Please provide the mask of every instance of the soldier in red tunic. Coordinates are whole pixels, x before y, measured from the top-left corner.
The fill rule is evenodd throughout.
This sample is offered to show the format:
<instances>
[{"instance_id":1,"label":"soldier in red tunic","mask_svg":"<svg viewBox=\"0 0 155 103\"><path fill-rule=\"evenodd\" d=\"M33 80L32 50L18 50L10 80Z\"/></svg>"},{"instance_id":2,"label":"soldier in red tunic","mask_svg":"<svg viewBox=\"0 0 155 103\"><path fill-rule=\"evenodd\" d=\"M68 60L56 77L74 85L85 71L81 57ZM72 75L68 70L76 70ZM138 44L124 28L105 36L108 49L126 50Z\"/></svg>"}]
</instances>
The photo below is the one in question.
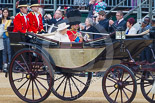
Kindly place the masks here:
<instances>
[{"instance_id":1,"label":"soldier in red tunic","mask_svg":"<svg viewBox=\"0 0 155 103\"><path fill-rule=\"evenodd\" d=\"M27 2L23 0L20 0L19 3L18 7L20 10L20 11L15 17L14 22L13 20L14 25L14 29L13 32L17 32L26 33L28 29L29 23L27 15Z\"/></svg>"},{"instance_id":2,"label":"soldier in red tunic","mask_svg":"<svg viewBox=\"0 0 155 103\"><path fill-rule=\"evenodd\" d=\"M39 5L37 0L31 0L31 6L30 6L32 10L33 11L28 14L29 22L29 26L28 31L31 32L36 33L40 33L44 32L42 20L42 16L41 13L38 12L39 10L40 5Z\"/></svg>"},{"instance_id":3,"label":"soldier in red tunic","mask_svg":"<svg viewBox=\"0 0 155 103\"><path fill-rule=\"evenodd\" d=\"M70 26L70 30L67 31L67 33L69 37L70 41L75 42L82 42L83 41L82 37L78 31L80 22L81 22L81 14L79 10L75 9L71 9L67 14L67 18L69 22Z\"/></svg>"}]
</instances>

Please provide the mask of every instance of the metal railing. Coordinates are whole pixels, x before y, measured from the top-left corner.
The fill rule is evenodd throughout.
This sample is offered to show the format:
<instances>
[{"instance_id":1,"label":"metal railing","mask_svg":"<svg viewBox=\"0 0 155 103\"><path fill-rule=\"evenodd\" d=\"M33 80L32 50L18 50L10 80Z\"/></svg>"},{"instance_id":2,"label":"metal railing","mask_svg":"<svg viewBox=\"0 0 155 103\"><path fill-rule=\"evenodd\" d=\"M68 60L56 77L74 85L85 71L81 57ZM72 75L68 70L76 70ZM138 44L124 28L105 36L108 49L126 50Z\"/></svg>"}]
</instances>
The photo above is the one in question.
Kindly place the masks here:
<instances>
[{"instance_id":1,"label":"metal railing","mask_svg":"<svg viewBox=\"0 0 155 103\"><path fill-rule=\"evenodd\" d=\"M89 4L89 0L56 0L56 4L58 6L87 6ZM137 6L137 0L126 0L120 5L119 6L119 7L132 8ZM113 7L117 5L118 4L124 0L102 0L107 3L107 7ZM54 2L55 0L37 0L40 1L40 4L45 6L49 5L47 6L54 6ZM146 2L143 6L143 8L148 8L149 2ZM155 8L155 2L153 2L153 8ZM28 0L30 1L32 0ZM143 3L143 0L142 1Z\"/></svg>"},{"instance_id":2,"label":"metal railing","mask_svg":"<svg viewBox=\"0 0 155 103\"><path fill-rule=\"evenodd\" d=\"M89 4L89 0L38 0L39 3L43 6L44 6L45 10L51 9L49 10L54 10L59 6L76 6L85 7ZM121 1L122 3L117 7L129 8L133 8L137 7L137 0L126 0L123 2L122 2L123 0L102 0L105 1L107 4L108 9L109 7L112 8L119 4ZM0 0L0 5L2 8L7 7L11 8L9 9L11 10L15 10L15 4L16 0ZM142 8L149 8L149 2L145 2L142 6ZM153 0L152 4L152 8L154 8L155 10L155 1ZM27 0L30 5L31 0ZM144 0L142 0L143 3Z\"/></svg>"}]
</instances>

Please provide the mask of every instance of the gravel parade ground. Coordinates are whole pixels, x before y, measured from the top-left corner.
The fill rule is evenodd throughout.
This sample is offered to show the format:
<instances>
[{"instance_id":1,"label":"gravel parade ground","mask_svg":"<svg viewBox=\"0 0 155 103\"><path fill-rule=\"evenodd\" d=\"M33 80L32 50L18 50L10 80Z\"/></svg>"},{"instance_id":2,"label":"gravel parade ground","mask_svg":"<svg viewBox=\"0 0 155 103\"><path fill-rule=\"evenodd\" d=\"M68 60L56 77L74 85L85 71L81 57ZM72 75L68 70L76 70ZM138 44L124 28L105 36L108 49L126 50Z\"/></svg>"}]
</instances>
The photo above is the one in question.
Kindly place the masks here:
<instances>
[{"instance_id":1,"label":"gravel parade ground","mask_svg":"<svg viewBox=\"0 0 155 103\"><path fill-rule=\"evenodd\" d=\"M93 77L93 82L91 83L89 88L85 94L80 98L74 101L69 102L67 101L63 101L54 96L51 92L51 95L44 101L42 102L45 103L108 103L108 102L104 96L102 91L102 87L101 84L102 78L97 77ZM0 73L0 103L24 103L23 101L16 96L11 87L9 82L9 78L5 78L5 77L4 73ZM136 97L132 103L148 103L143 96L140 89L140 86L138 85L137 93Z\"/></svg>"}]
</instances>

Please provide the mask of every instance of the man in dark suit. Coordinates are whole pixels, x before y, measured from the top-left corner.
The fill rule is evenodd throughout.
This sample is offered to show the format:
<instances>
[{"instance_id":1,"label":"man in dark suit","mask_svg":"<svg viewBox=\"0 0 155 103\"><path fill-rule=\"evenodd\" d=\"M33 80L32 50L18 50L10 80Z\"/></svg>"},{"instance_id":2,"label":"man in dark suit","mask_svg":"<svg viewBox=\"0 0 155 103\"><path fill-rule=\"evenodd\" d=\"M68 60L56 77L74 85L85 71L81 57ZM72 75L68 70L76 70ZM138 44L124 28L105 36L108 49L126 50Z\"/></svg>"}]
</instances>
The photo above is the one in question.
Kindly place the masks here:
<instances>
[{"instance_id":1,"label":"man in dark suit","mask_svg":"<svg viewBox=\"0 0 155 103\"><path fill-rule=\"evenodd\" d=\"M98 16L96 20L96 24L94 26L96 30L100 33L108 33L109 25L109 21L110 20L106 19L106 12L104 11L100 11L98 14ZM94 39L99 38L103 37L101 36L103 35L94 35Z\"/></svg>"},{"instance_id":2,"label":"man in dark suit","mask_svg":"<svg viewBox=\"0 0 155 103\"><path fill-rule=\"evenodd\" d=\"M109 20L109 26L110 24L109 31L110 32L116 31L118 28L123 28L121 29L125 31L126 29L126 22L123 17L123 12L122 11L118 11L116 14L116 19L118 20L114 22L113 20Z\"/></svg>"},{"instance_id":3,"label":"man in dark suit","mask_svg":"<svg viewBox=\"0 0 155 103\"><path fill-rule=\"evenodd\" d=\"M108 32L109 26L109 21L110 20L106 19L106 12L104 11L100 11L98 14L98 21L101 26L105 28L106 31L104 32Z\"/></svg>"},{"instance_id":4,"label":"man in dark suit","mask_svg":"<svg viewBox=\"0 0 155 103\"><path fill-rule=\"evenodd\" d=\"M50 25L55 24L53 25L56 26L50 31L53 32L57 30L55 27L59 26L58 25L62 23L63 19L62 18L63 15L62 12L63 11L57 10L54 15L54 17L53 19L51 15L46 15L44 16L45 20L46 23Z\"/></svg>"},{"instance_id":5,"label":"man in dark suit","mask_svg":"<svg viewBox=\"0 0 155 103\"><path fill-rule=\"evenodd\" d=\"M45 17L47 16L43 17L47 19L47 22L49 25L56 24L62 20L63 20L62 17L62 11L58 10L57 10L54 15L54 18L50 17L52 16Z\"/></svg>"}]
</instances>

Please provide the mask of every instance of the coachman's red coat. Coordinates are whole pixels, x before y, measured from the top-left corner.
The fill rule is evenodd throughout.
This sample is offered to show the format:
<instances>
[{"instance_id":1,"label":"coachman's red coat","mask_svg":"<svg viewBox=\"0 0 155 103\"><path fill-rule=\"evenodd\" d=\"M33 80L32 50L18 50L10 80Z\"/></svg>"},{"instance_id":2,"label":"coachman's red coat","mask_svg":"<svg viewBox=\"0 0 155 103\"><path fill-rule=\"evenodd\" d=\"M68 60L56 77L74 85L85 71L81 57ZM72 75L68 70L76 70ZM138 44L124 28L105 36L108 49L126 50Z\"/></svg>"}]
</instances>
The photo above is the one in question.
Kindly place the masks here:
<instances>
[{"instance_id":1,"label":"coachman's red coat","mask_svg":"<svg viewBox=\"0 0 155 103\"><path fill-rule=\"evenodd\" d=\"M34 12L30 12L28 15L29 21L29 26L28 31L31 32L36 33L44 31L43 27L42 18L41 14L40 13L38 17L39 19L39 26L38 23L36 16Z\"/></svg>"},{"instance_id":2,"label":"coachman's red coat","mask_svg":"<svg viewBox=\"0 0 155 103\"><path fill-rule=\"evenodd\" d=\"M27 18L27 22L26 22L22 13L21 12L19 13L15 16L14 22L13 20L14 24L14 28L13 32L17 32L26 33L28 29L29 25L28 17L25 18Z\"/></svg>"}]
</instances>

